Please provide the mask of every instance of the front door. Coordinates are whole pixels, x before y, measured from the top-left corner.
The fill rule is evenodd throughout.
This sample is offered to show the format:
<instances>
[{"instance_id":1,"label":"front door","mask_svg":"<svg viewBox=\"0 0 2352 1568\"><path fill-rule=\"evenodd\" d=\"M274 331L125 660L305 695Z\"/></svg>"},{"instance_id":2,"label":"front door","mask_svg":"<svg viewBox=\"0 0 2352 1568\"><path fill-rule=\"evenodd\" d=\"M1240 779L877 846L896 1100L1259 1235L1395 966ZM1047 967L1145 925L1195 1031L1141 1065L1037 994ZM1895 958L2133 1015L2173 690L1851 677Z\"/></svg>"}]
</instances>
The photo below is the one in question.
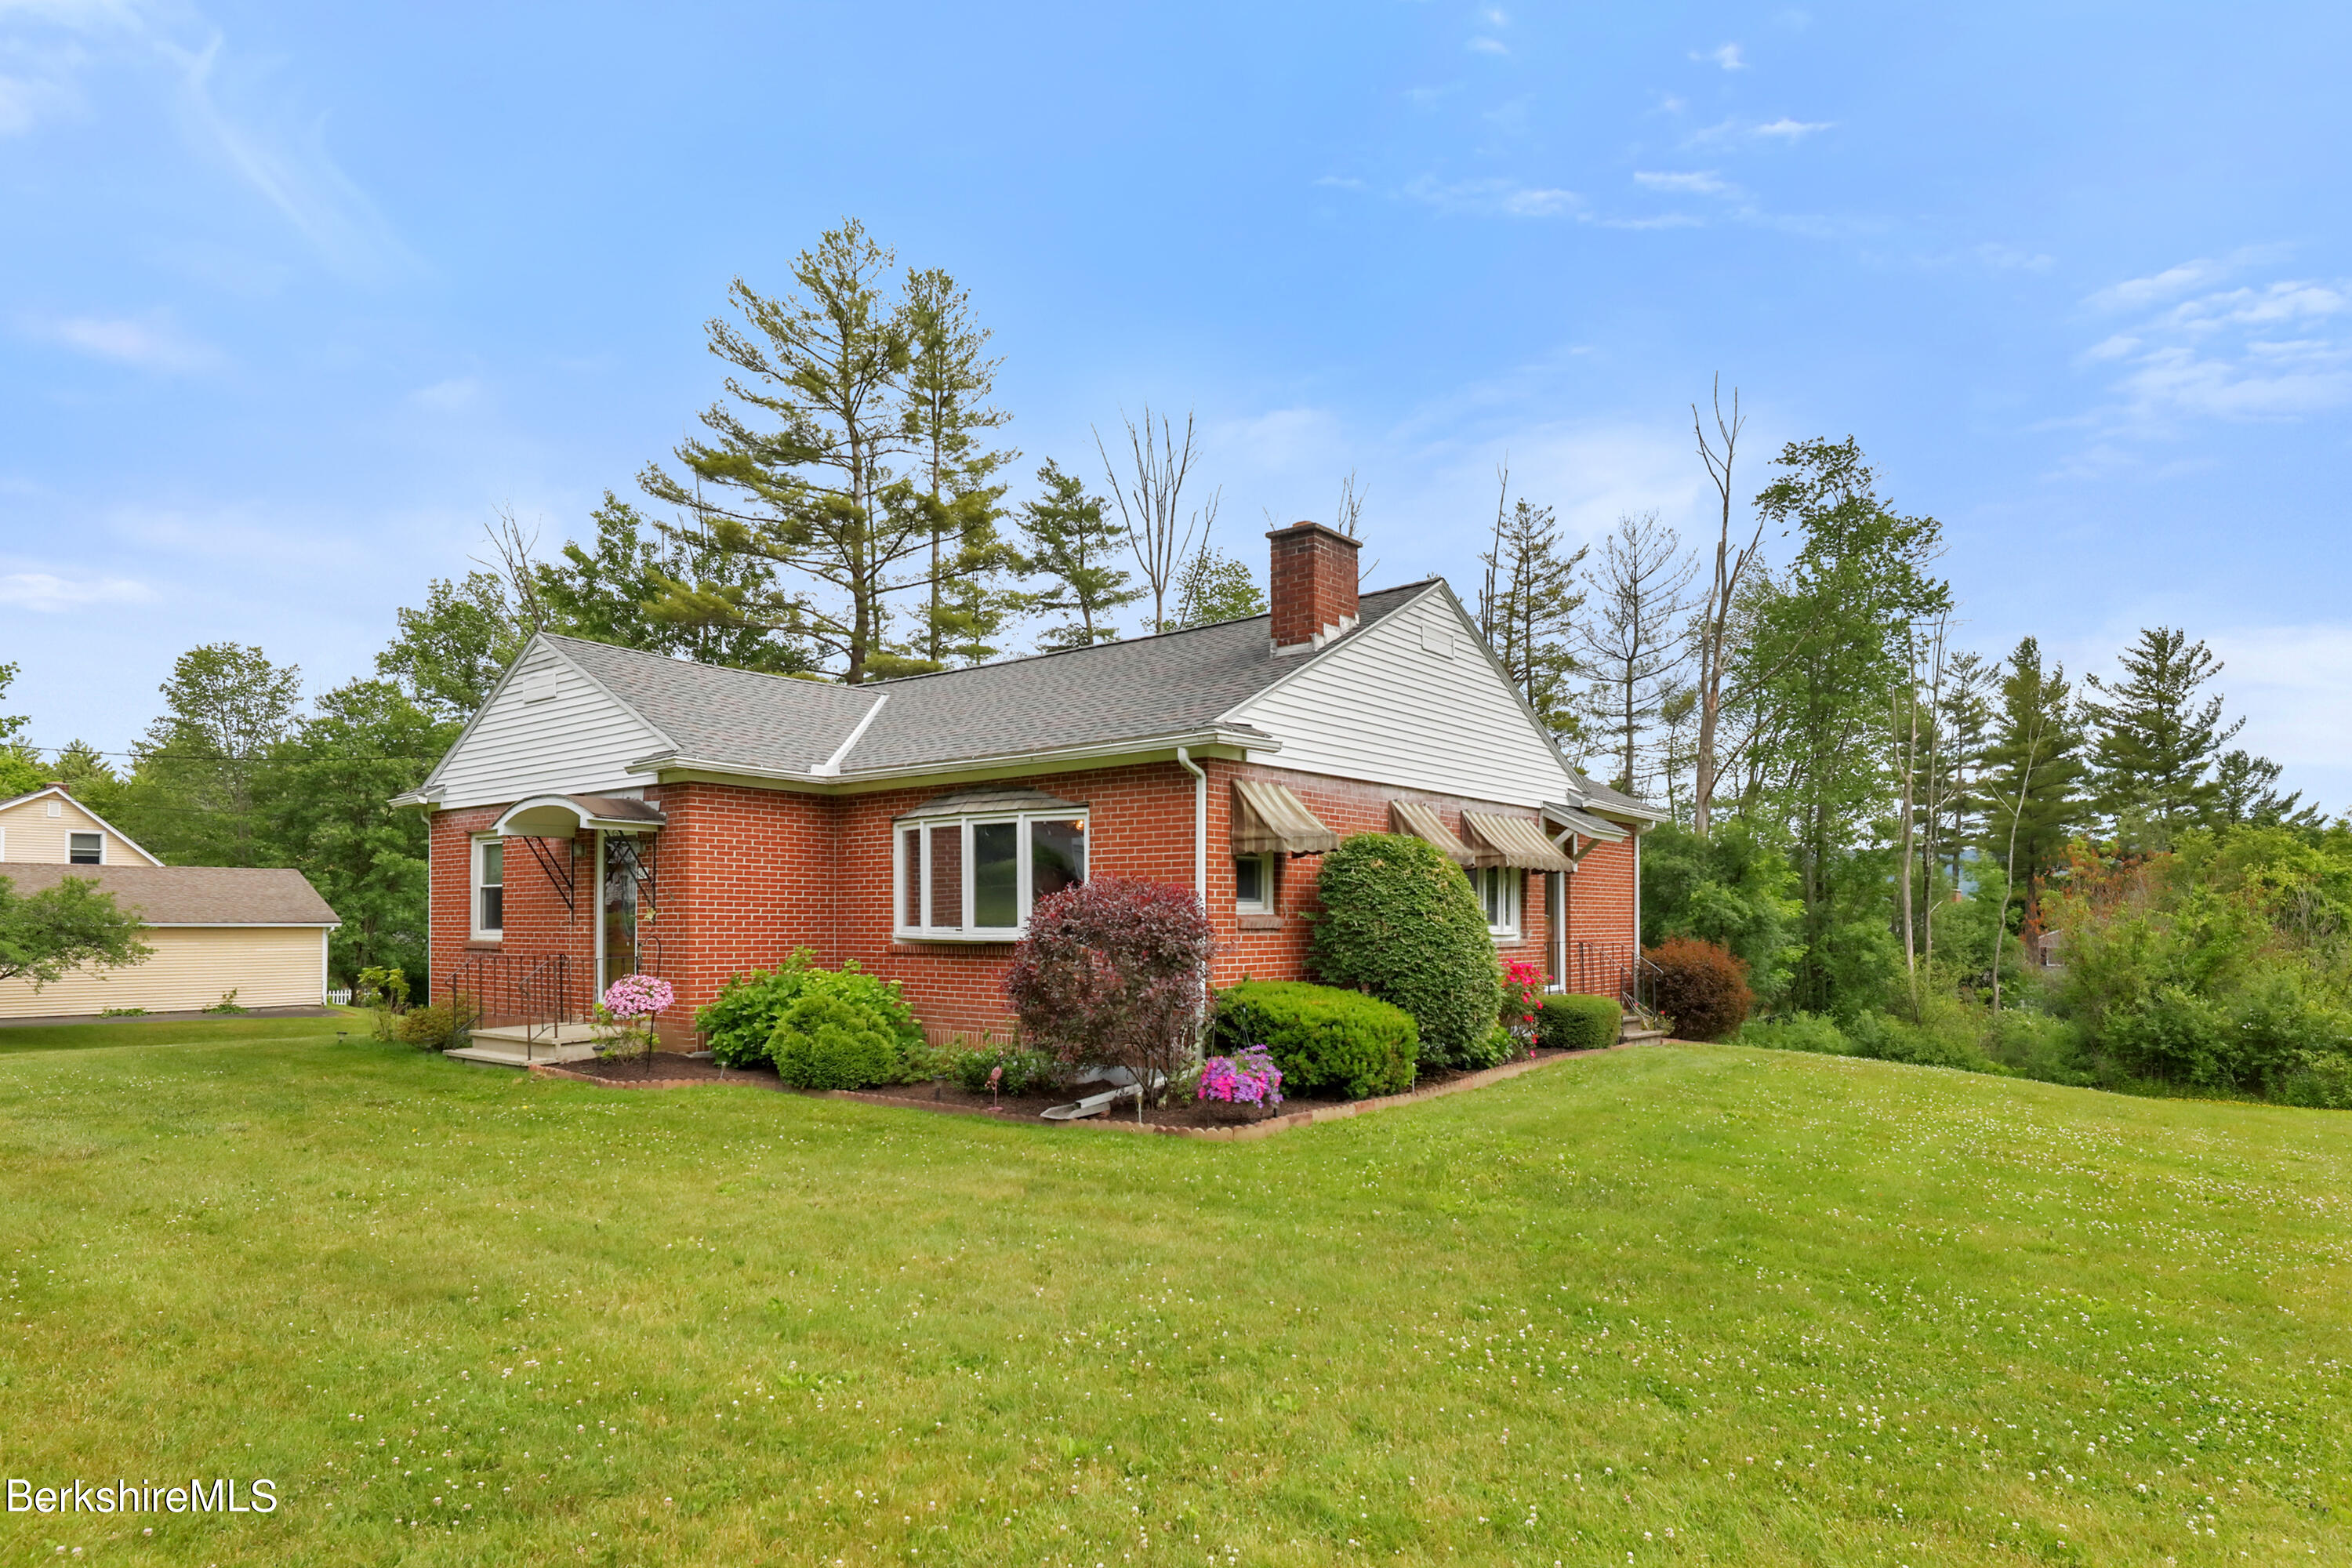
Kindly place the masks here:
<instances>
[{"instance_id":1,"label":"front door","mask_svg":"<svg viewBox=\"0 0 2352 1568\"><path fill-rule=\"evenodd\" d=\"M597 994L600 999L615 981L638 972L638 908L640 872L635 844L625 834L601 833L600 922L600 971Z\"/></svg>"}]
</instances>

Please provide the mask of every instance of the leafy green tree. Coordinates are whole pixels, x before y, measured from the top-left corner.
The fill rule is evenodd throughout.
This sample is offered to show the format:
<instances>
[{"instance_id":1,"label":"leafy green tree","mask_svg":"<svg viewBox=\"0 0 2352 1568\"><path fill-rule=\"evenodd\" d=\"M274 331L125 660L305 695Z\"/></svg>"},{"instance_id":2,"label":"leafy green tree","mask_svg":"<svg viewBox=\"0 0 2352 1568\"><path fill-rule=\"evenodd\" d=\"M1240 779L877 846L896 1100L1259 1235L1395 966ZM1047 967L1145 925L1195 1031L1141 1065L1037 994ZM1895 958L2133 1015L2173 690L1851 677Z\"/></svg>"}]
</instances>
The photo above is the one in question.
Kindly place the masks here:
<instances>
[{"instance_id":1,"label":"leafy green tree","mask_svg":"<svg viewBox=\"0 0 2352 1568\"><path fill-rule=\"evenodd\" d=\"M37 756L20 740L27 716L0 713L0 798L9 798L39 788L44 782ZM0 699L5 699L8 689L19 672L20 667L13 663L0 663Z\"/></svg>"},{"instance_id":2,"label":"leafy green tree","mask_svg":"<svg viewBox=\"0 0 2352 1568\"><path fill-rule=\"evenodd\" d=\"M235 866L268 864L262 823L257 811L256 779L270 752L293 730L301 702L299 668L275 666L258 647L225 642L200 646L179 657L170 678L160 689L167 706L134 749L134 773L121 803L123 830L169 863Z\"/></svg>"},{"instance_id":3,"label":"leafy green tree","mask_svg":"<svg viewBox=\"0 0 2352 1568\"><path fill-rule=\"evenodd\" d=\"M1785 991L1798 950L1795 940L1803 908L1794 895L1796 880L1785 857L1737 818L1720 822L1706 839L1672 823L1663 824L1644 835L1641 858L1641 942L1653 948L1672 937L1693 937L1726 949L1748 965L1748 984L1759 1000L1769 1005Z\"/></svg>"},{"instance_id":4,"label":"leafy green tree","mask_svg":"<svg viewBox=\"0 0 2352 1568\"><path fill-rule=\"evenodd\" d=\"M2095 757L2098 805L2115 839L2126 850L2142 853L2169 847L2178 835L2211 818L2221 805L2219 785L2211 773L2222 749L2244 722L2222 723L2223 699L2217 694L2199 703L2196 694L2223 668L2202 641L2189 642L2184 631L2160 626L2144 630L2120 658L2122 679L2111 682L2092 675L2087 684L2100 695L2086 703L2096 729Z\"/></svg>"},{"instance_id":5,"label":"leafy green tree","mask_svg":"<svg viewBox=\"0 0 2352 1568\"><path fill-rule=\"evenodd\" d=\"M1025 576L1044 576L1051 585L1024 593L1018 604L1022 612L1070 616L1046 631L1038 641L1045 650L1082 647L1118 637L1108 618L1111 613L1143 597L1144 588L1130 585L1133 574L1109 564L1126 541L1123 530L1106 517L1106 500L1087 493L1083 480L1064 472L1050 459L1036 471L1045 493L1022 506L1018 514L1021 541L1013 569Z\"/></svg>"},{"instance_id":6,"label":"leafy green tree","mask_svg":"<svg viewBox=\"0 0 2352 1568\"><path fill-rule=\"evenodd\" d=\"M398 637L374 658L377 674L397 681L411 700L438 716L466 721L476 712L532 633L502 577L479 570L458 581L435 579L428 585L424 607L397 609Z\"/></svg>"},{"instance_id":7,"label":"leafy green tree","mask_svg":"<svg viewBox=\"0 0 2352 1568\"><path fill-rule=\"evenodd\" d=\"M117 907L112 895L100 890L94 881L72 877L31 896L18 896L11 880L0 876L0 980L25 980L37 991L71 971L87 967L121 967L142 962L153 952L139 941L140 920Z\"/></svg>"},{"instance_id":8,"label":"leafy green tree","mask_svg":"<svg viewBox=\"0 0 2352 1568\"><path fill-rule=\"evenodd\" d=\"M673 620L656 613L677 584L703 595L740 600L765 595L773 588L774 566L761 558L720 551L691 530L666 531L607 491L591 518L596 531L593 543L566 542L553 562L534 563L532 570L550 631L709 664L780 673L804 672L814 665L807 648L769 627L740 622Z\"/></svg>"},{"instance_id":9,"label":"leafy green tree","mask_svg":"<svg viewBox=\"0 0 2352 1568\"><path fill-rule=\"evenodd\" d=\"M727 396L701 416L707 433L675 449L688 477L675 479L656 463L640 476L646 492L689 513L697 542L771 562L806 587L778 584L763 593L714 594L674 584L659 613L685 624L754 625L813 645L839 662L841 679L853 685L884 670L889 595L929 579L908 569L929 552L936 517L915 482L895 467L910 453L901 395L913 354L913 334L905 307L885 296L885 273L895 258L852 219L799 255L793 268L800 293L772 300L738 279L729 292L743 325L715 320L708 324L709 350L728 366Z\"/></svg>"},{"instance_id":10,"label":"leafy green tree","mask_svg":"<svg viewBox=\"0 0 2352 1568\"><path fill-rule=\"evenodd\" d=\"M1790 1000L1806 1011L1850 1010L1877 997L1896 952L1889 888L1898 869L1871 826L1894 815L1895 795L1886 753L1890 696L1912 679L1908 655L1915 624L1949 609L1949 589L1927 569L1941 548L1940 527L1932 518L1902 516L1882 500L1856 442L1850 438L1788 443L1777 462L1779 476L1756 500L1759 516L1802 542L1784 579L1753 578L1752 631L1730 671L1752 718L1750 783L1742 815L1787 849L1803 910Z\"/></svg>"},{"instance_id":11,"label":"leafy green tree","mask_svg":"<svg viewBox=\"0 0 2352 1568\"><path fill-rule=\"evenodd\" d=\"M1185 563L1176 581L1177 606L1173 626L1181 628L1266 614L1266 603L1247 564L1213 550L1204 542L1200 550Z\"/></svg>"},{"instance_id":12,"label":"leafy green tree","mask_svg":"<svg viewBox=\"0 0 2352 1568\"><path fill-rule=\"evenodd\" d=\"M426 953L428 824L421 812L389 807L388 801L419 784L463 726L457 719L434 715L390 679L355 679L322 695L289 737L275 745L255 784L268 862L302 870L343 921L331 938L331 964L347 981L368 967L395 967L422 977Z\"/></svg>"}]
</instances>

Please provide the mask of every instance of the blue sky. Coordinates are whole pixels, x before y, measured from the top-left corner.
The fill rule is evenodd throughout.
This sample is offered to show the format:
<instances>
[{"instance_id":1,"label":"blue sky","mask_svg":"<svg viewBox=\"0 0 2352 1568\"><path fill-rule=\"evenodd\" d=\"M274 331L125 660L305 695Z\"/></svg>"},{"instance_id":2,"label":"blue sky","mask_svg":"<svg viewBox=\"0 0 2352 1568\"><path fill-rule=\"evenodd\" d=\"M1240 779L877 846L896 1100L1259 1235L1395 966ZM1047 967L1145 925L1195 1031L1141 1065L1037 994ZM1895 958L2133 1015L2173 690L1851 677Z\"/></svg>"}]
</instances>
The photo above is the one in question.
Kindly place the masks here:
<instances>
[{"instance_id":1,"label":"blue sky","mask_svg":"<svg viewBox=\"0 0 2352 1568\"><path fill-rule=\"evenodd\" d=\"M1757 458L1787 437L1856 435L1899 506L1942 518L1970 643L2000 651L2029 631L2080 670L2158 620L2211 640L2247 736L2336 810L2352 804L2352 660L2344 481L2352 384L2350 9L2338 5L1469 5L1423 0L1326 6L286 7L0 0L0 658L25 666L13 702L40 743L130 744L174 654L205 639L255 641L322 687L362 672L428 576L459 574L499 504L560 537L677 439L719 386L700 331L734 275L772 290L820 228L855 213L909 264L949 268L994 331L1012 445L1074 466L1122 407L1196 408L1224 505L1221 543L1255 561L1265 518L1328 517L1342 475L1359 471L1381 580L1443 574L1468 587L1498 464L1585 535L1649 508L1694 536L1706 521L1686 406L1717 373L1745 389Z\"/></svg>"}]
</instances>

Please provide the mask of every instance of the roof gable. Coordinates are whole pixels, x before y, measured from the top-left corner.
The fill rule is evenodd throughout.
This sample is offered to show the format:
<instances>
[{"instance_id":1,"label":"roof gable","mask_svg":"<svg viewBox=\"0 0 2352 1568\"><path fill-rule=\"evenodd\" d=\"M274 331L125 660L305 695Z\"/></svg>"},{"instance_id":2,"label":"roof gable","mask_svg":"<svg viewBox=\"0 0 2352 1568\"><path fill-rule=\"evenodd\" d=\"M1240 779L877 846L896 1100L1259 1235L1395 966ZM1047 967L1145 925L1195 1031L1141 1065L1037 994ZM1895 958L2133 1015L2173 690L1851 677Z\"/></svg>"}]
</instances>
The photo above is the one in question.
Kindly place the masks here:
<instances>
[{"instance_id":1,"label":"roof gable","mask_svg":"<svg viewBox=\"0 0 2352 1568\"><path fill-rule=\"evenodd\" d=\"M40 788L0 802L0 814L9 813L23 805L46 799L53 799L59 803L62 814L68 812L78 815L84 823L104 832L150 866L162 866L162 860L74 796L63 784L48 784Z\"/></svg>"},{"instance_id":2,"label":"roof gable","mask_svg":"<svg viewBox=\"0 0 2352 1568\"><path fill-rule=\"evenodd\" d=\"M0 863L0 877L8 879L21 896L41 892L69 879L92 882L148 925L331 926L340 923L337 915L299 871L284 868L142 866L91 866Z\"/></svg>"}]
</instances>

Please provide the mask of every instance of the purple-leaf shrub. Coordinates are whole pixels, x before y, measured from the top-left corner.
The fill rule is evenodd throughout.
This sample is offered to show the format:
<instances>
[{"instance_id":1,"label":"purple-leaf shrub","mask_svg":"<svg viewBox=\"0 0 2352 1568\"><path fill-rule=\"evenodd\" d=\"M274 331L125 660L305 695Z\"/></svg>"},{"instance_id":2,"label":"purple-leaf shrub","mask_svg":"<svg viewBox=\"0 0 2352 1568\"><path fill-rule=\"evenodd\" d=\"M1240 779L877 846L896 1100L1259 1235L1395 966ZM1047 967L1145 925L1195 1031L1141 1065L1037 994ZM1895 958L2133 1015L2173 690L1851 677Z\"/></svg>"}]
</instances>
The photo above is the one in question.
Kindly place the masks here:
<instances>
[{"instance_id":1,"label":"purple-leaf shrub","mask_svg":"<svg viewBox=\"0 0 2352 1568\"><path fill-rule=\"evenodd\" d=\"M1139 880L1097 878L1039 900L1003 983L1029 1043L1070 1064L1109 1063L1127 1067L1147 1084L1155 1072L1170 1077L1189 1054L1205 1007L1205 973L1216 944L1199 899L1188 889Z\"/></svg>"}]
</instances>

